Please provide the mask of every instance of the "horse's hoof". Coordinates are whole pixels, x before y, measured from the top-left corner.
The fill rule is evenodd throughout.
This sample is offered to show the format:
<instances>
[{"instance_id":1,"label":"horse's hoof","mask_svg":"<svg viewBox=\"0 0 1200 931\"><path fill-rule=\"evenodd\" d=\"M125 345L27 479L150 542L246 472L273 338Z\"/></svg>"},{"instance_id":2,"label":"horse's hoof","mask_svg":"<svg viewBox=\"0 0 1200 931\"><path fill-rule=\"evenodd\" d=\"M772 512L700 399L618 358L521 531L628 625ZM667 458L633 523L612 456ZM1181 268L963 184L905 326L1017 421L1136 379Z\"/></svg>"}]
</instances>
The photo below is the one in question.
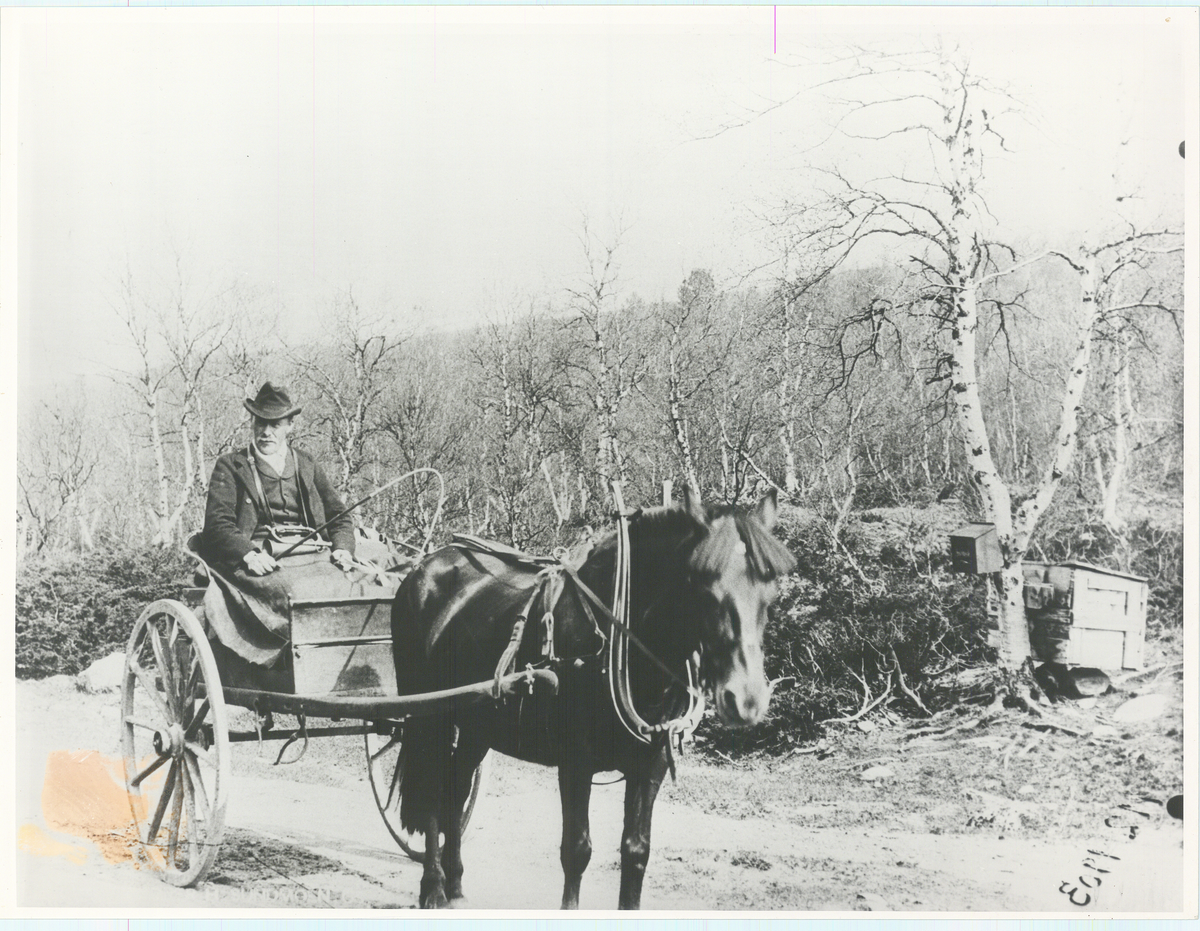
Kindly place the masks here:
<instances>
[{"instance_id":1,"label":"horse's hoof","mask_svg":"<svg viewBox=\"0 0 1200 931\"><path fill-rule=\"evenodd\" d=\"M422 894L420 898L420 907L423 909L439 909L448 907L448 901L443 890L439 888L427 893Z\"/></svg>"},{"instance_id":2,"label":"horse's hoof","mask_svg":"<svg viewBox=\"0 0 1200 931\"><path fill-rule=\"evenodd\" d=\"M447 902L447 907L453 909L460 909L471 908L468 899L462 895L456 896L458 897L450 898Z\"/></svg>"}]
</instances>

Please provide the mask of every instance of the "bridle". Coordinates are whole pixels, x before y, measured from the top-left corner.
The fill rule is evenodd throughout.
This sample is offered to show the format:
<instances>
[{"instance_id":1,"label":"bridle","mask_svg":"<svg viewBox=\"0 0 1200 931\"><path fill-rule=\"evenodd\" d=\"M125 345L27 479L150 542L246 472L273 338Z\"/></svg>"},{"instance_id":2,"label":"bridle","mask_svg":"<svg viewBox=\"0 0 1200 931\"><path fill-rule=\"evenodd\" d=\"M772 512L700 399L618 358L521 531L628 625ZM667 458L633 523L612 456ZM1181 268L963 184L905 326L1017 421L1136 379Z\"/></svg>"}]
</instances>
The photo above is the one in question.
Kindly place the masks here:
<instances>
[{"instance_id":1,"label":"bridle","mask_svg":"<svg viewBox=\"0 0 1200 931\"><path fill-rule=\"evenodd\" d=\"M701 719L704 708L703 692L699 686L699 670L695 657L689 659L686 667L687 683L674 673L635 636L629 627L630 593L630 571L629 516L625 510L619 483L613 482L612 487L618 518L614 595L611 611L612 633L607 643L606 671L614 707L618 719L629 734L643 744L650 744L658 737L665 737L668 747L679 746L691 736ZM630 683L629 649L631 642L675 682L685 688L688 696L688 707L682 715L657 724L646 721L635 707Z\"/></svg>"}]
</instances>

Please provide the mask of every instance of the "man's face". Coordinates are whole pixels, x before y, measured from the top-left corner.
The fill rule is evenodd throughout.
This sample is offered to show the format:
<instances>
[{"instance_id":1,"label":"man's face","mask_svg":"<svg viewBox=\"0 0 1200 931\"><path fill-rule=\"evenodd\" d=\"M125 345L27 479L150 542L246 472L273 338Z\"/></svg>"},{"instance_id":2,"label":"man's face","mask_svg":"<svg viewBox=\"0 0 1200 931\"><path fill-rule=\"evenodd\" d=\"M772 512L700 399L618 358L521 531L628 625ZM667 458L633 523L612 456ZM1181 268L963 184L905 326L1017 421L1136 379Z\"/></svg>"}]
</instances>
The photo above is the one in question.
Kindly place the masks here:
<instances>
[{"instance_id":1,"label":"man's face","mask_svg":"<svg viewBox=\"0 0 1200 931\"><path fill-rule=\"evenodd\" d=\"M288 434L292 431L294 423L294 416L278 420L267 420L254 416L253 421L253 434L255 445L259 451L265 455L273 455L286 447Z\"/></svg>"}]
</instances>

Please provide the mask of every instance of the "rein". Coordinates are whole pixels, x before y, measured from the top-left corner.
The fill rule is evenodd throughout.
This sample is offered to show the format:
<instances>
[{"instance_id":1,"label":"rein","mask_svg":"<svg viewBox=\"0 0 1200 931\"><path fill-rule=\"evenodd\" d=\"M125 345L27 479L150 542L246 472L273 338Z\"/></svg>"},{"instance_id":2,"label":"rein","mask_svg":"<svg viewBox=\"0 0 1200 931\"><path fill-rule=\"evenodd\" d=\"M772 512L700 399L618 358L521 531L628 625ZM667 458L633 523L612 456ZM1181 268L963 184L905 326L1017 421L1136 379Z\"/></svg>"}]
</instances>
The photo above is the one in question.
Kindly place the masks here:
<instances>
[{"instance_id":1,"label":"rein","mask_svg":"<svg viewBox=\"0 0 1200 931\"><path fill-rule=\"evenodd\" d=\"M650 744L656 735L665 735L669 753L673 743L679 745L695 730L701 718L704 706L703 693L697 686L697 672L693 659L687 662L688 683L684 682L635 636L629 627L630 593L630 552L628 518L625 510L619 483L613 482L612 489L618 516L618 528L613 607L611 613L606 611L613 625L613 635L608 641L607 672L611 696L618 718L631 736L645 744ZM688 695L688 708L681 716L656 724L649 723L641 716L634 705L629 677L629 642L636 646L676 683L685 688Z\"/></svg>"}]
</instances>

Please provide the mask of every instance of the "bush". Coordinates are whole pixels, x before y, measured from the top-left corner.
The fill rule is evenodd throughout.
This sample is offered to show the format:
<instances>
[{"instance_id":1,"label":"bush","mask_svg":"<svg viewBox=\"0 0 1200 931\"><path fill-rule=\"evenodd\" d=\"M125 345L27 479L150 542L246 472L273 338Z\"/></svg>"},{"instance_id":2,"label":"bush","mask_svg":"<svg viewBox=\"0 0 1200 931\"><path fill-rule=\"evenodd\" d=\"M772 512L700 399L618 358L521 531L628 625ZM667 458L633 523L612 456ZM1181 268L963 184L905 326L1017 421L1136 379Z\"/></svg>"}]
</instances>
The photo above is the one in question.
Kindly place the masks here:
<instances>
[{"instance_id":1,"label":"bush","mask_svg":"<svg viewBox=\"0 0 1200 931\"><path fill-rule=\"evenodd\" d=\"M1077 561L1144 577L1148 580L1147 632L1152 635L1181 628L1183 616L1183 527L1163 518L1142 517L1130 522L1118 536L1085 512L1076 511L1073 516L1070 511L1047 524L1042 539L1042 548L1051 563Z\"/></svg>"},{"instance_id":2,"label":"bush","mask_svg":"<svg viewBox=\"0 0 1200 931\"><path fill-rule=\"evenodd\" d=\"M791 509L782 512L779 533L799 559L797 573L785 580L765 636L766 675L779 681L767 721L749 731L726 728L707 718L698 732L704 746L727 754L762 750L776 752L821 735L821 721L855 714L863 705L865 689L878 698L892 675L891 710L920 710L901 690L895 670L897 665L906 685L931 712L965 700L953 677L936 677L943 668L984 666L995 662L987 643L986 581L950 573L946 537L962 516L936 507L922 510L888 509L857 513L845 526L842 549L835 546L817 518ZM1183 528L1161 519L1138 518L1118 538L1082 510L1063 507L1045 524L1040 544L1048 562L1080 561L1144 576L1149 580L1148 633L1159 638L1173 636L1182 624Z\"/></svg>"},{"instance_id":3,"label":"bush","mask_svg":"<svg viewBox=\"0 0 1200 931\"><path fill-rule=\"evenodd\" d=\"M988 662L984 581L948 574L944 555L932 551L927 529L916 523L907 529L909 546L877 548L877 540L857 540L852 527L844 538L854 562L817 526L782 526L781 533L799 561L797 573L785 580L764 640L767 676L779 680L767 722L748 731L725 728L713 719L705 720L699 733L708 748L727 753L763 750L776 752L821 735L821 721L855 713L863 704L866 689L876 698L891 684L890 708L919 707L904 694L898 677L931 710L955 697L937 692L933 675L952 664L970 665ZM869 580L863 580L854 564L862 566ZM927 558L907 555L921 550ZM892 525L891 535L905 532Z\"/></svg>"},{"instance_id":4,"label":"bush","mask_svg":"<svg viewBox=\"0 0 1200 931\"><path fill-rule=\"evenodd\" d=\"M82 554L57 554L30 559L19 568L16 587L16 673L19 678L41 678L58 674L76 675L97 659L116 651L123 651L134 622L147 604L163 597L178 597L179 589L190 581L192 561L179 550L123 550Z\"/></svg>"}]
</instances>

